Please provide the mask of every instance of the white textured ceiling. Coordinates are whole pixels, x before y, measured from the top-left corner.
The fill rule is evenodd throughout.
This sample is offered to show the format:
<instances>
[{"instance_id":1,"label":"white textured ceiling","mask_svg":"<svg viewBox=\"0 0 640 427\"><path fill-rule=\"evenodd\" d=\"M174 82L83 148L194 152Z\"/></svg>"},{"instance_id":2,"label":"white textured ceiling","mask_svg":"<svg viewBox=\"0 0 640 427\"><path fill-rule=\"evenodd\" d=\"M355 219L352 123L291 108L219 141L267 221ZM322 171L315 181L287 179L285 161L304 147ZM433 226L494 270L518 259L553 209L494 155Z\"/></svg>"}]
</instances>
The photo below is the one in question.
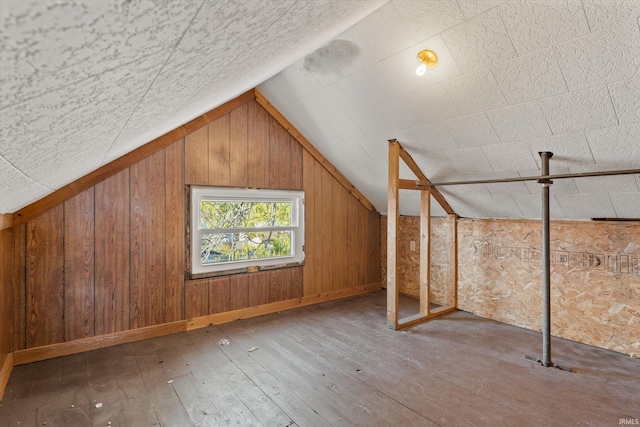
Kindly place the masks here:
<instances>
[{"instance_id":1,"label":"white textured ceiling","mask_svg":"<svg viewBox=\"0 0 640 427\"><path fill-rule=\"evenodd\" d=\"M256 86L364 17L383 4L382 0L73 0L10 1L0 0L0 213L13 212L132 150Z\"/></svg>"},{"instance_id":2,"label":"white textured ceiling","mask_svg":"<svg viewBox=\"0 0 640 427\"><path fill-rule=\"evenodd\" d=\"M397 138L404 145L432 181L465 180L540 175L539 151L552 150L551 173L561 173L640 168L640 0L503 1L497 0L392 0L326 44L322 49L302 59L258 87L266 97L344 173L383 213L387 208L387 139ZM583 219L595 217L640 217L640 176L623 176L558 180L551 187L551 218ZM540 185L534 182L518 183L440 187L457 214L474 217L540 218ZM417 52L428 47L439 55L439 65L419 78L415 74ZM419 214L418 195L404 190L401 194L401 213ZM406 168L401 176L416 179Z\"/></svg>"},{"instance_id":3,"label":"white textured ceiling","mask_svg":"<svg viewBox=\"0 0 640 427\"><path fill-rule=\"evenodd\" d=\"M216 1L212 0L0 1L0 213L12 212L257 85L267 98L384 213L386 209L387 139L398 138L433 181L540 174L537 151L552 150L551 173L640 168L640 0L503 1L495 0L272 0ZM551 209L553 218L640 217L640 176L556 180L552 187ZM539 217L539 186L533 182L441 188L459 215L486 217ZM440 64L420 79L415 75L416 53L426 47L438 52ZM417 194L403 191L401 205L404 214L417 213ZM413 178L405 169L402 177Z\"/></svg>"}]
</instances>

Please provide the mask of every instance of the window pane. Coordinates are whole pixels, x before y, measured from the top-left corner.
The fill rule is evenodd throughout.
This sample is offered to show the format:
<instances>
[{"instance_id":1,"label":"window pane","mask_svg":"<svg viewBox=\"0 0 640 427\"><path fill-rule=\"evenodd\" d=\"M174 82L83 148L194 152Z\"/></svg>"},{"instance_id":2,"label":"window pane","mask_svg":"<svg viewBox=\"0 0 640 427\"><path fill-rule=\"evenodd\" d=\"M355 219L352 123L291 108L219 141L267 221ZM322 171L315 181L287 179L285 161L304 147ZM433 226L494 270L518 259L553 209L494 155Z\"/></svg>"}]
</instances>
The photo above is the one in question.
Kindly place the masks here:
<instances>
[{"instance_id":1,"label":"window pane","mask_svg":"<svg viewBox=\"0 0 640 427\"><path fill-rule=\"evenodd\" d=\"M292 256L291 243L292 234L291 230L282 230L284 231L262 232L232 233L222 233L206 234L202 236L201 249L201 260L203 264L207 264L243 260L270 258L288 256Z\"/></svg>"},{"instance_id":2,"label":"window pane","mask_svg":"<svg viewBox=\"0 0 640 427\"><path fill-rule=\"evenodd\" d=\"M233 228L278 227L291 225L291 202L259 202L237 201L202 201L200 205L201 219L200 229Z\"/></svg>"}]
</instances>

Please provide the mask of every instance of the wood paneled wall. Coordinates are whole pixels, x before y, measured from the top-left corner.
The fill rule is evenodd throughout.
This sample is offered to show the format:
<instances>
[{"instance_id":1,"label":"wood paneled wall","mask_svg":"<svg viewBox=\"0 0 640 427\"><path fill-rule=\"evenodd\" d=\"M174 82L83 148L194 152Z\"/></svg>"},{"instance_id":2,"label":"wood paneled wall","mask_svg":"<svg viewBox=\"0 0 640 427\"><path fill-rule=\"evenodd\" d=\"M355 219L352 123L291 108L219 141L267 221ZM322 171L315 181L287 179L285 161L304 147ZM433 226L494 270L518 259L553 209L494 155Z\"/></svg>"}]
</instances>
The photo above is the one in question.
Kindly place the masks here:
<instances>
[{"instance_id":1,"label":"wood paneled wall","mask_svg":"<svg viewBox=\"0 0 640 427\"><path fill-rule=\"evenodd\" d=\"M306 262L304 268L304 295L311 295L333 290L337 290L380 281L380 216L375 210L370 212L348 192L344 186L334 179L321 164L305 151L303 155L303 187L305 191L306 229L305 244Z\"/></svg>"},{"instance_id":2,"label":"wood paneled wall","mask_svg":"<svg viewBox=\"0 0 640 427\"><path fill-rule=\"evenodd\" d=\"M206 125L23 224L3 232L11 249L9 290L11 302L9 345L14 351L129 330L379 282L380 231L379 214L366 208L312 156L254 99ZM306 193L306 261L305 266L206 279L188 280L187 253L188 185L203 185L281 189L304 189Z\"/></svg>"},{"instance_id":3,"label":"wood paneled wall","mask_svg":"<svg viewBox=\"0 0 640 427\"><path fill-rule=\"evenodd\" d=\"M11 357L10 330L11 319L9 287L10 275L12 240L12 233L11 229L2 229L0 226L0 400L2 397L4 388L12 367Z\"/></svg>"}]
</instances>

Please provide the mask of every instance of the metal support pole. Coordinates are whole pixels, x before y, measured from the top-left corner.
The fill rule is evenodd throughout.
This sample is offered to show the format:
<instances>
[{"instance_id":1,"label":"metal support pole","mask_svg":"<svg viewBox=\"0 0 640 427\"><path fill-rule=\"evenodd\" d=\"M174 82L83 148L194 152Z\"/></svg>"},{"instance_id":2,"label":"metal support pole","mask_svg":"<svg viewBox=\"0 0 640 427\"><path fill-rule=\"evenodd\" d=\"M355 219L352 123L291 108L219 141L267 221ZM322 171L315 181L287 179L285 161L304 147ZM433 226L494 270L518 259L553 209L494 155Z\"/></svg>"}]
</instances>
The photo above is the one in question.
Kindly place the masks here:
<instances>
[{"instance_id":1,"label":"metal support pole","mask_svg":"<svg viewBox=\"0 0 640 427\"><path fill-rule=\"evenodd\" d=\"M542 190L542 259L543 265L542 274L543 296L543 310L542 331L543 341L542 364L547 367L552 366L551 357L551 330L550 319L551 315L550 304L550 229L549 222L550 218L549 213L549 187L553 182L550 180L541 180ZM540 152L542 164L542 176L549 175L549 160L554 154L550 152Z\"/></svg>"},{"instance_id":2,"label":"metal support pole","mask_svg":"<svg viewBox=\"0 0 640 427\"><path fill-rule=\"evenodd\" d=\"M630 169L626 170L621 170L599 171L576 173L555 174L549 175L542 174L541 176L530 176L506 178L494 179L484 179L460 181L430 182L424 182L419 180L415 181L415 185L417 188L426 187L436 187L456 185L481 184L516 182L531 181L539 181L542 179L568 179L588 177L593 177L612 176L634 174L640 174L640 169Z\"/></svg>"},{"instance_id":3,"label":"metal support pole","mask_svg":"<svg viewBox=\"0 0 640 427\"><path fill-rule=\"evenodd\" d=\"M542 274L542 290L543 294L542 301L542 309L543 313L542 326L543 350L541 359L530 356L526 356L527 359L536 361L546 367L553 367L568 371L571 369L555 364L551 359L551 309L550 286L550 223L549 200L549 188L553 181L548 178L549 174L549 160L554 154L550 152L540 152L542 166L541 169L541 178L537 180L542 186Z\"/></svg>"}]
</instances>

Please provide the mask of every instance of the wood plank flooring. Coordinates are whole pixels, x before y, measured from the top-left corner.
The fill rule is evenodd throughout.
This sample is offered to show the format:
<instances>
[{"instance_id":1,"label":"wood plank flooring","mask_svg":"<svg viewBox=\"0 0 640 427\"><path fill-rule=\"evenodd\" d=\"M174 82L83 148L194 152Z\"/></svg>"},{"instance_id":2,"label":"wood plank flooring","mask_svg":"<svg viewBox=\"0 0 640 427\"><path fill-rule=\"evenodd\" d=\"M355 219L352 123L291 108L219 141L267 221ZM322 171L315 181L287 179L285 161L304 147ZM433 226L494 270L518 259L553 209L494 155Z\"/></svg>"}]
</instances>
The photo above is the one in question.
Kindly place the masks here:
<instances>
[{"instance_id":1,"label":"wood plank flooring","mask_svg":"<svg viewBox=\"0 0 640 427\"><path fill-rule=\"evenodd\" d=\"M572 373L541 367L523 358L526 354L537 355L541 350L541 334L477 317L465 312L455 312L403 331L391 331L385 323L386 299L385 290L371 294L104 349L15 367L0 406L0 426L311 426L563 426L568 425L619 426L622 419L634 421L640 417L640 361L624 355L560 339L552 339L552 360L576 370ZM418 302L401 296L402 311L418 310Z\"/></svg>"}]
</instances>

